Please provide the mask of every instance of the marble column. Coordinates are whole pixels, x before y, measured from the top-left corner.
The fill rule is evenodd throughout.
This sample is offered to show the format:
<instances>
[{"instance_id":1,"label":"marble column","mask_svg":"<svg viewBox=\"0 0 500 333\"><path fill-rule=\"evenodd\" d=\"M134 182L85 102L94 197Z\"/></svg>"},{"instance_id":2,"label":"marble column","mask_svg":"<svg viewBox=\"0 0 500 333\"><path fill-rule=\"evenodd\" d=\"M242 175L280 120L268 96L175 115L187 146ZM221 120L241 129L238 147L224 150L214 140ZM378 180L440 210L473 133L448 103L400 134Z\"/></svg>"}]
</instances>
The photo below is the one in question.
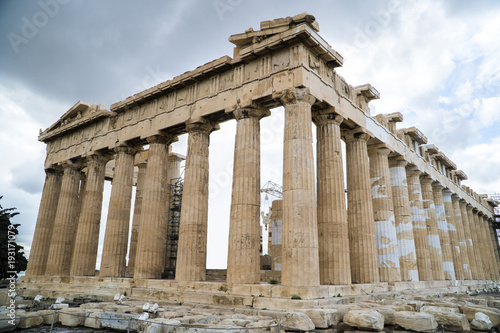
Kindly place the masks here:
<instances>
[{"instance_id":1,"label":"marble column","mask_svg":"<svg viewBox=\"0 0 500 333\"><path fill-rule=\"evenodd\" d=\"M424 175L420 177L424 210L426 211L426 221L428 237L428 241L431 261L433 280L444 280L443 259L438 227L437 222L432 185L433 179L428 175Z\"/></svg>"},{"instance_id":2,"label":"marble column","mask_svg":"<svg viewBox=\"0 0 500 333\"><path fill-rule=\"evenodd\" d=\"M169 145L178 138L174 136L166 134L167 135L156 135L148 138L149 147L147 167L144 182L143 198L141 208L141 212L134 268L134 278L139 279L160 279L163 271L165 261L167 226L168 195L169 191L167 170L168 166L168 159Z\"/></svg>"},{"instance_id":3,"label":"marble column","mask_svg":"<svg viewBox=\"0 0 500 333\"><path fill-rule=\"evenodd\" d=\"M371 190L369 164L367 149L368 134L353 130L344 134L344 139L346 143L347 187L348 211L348 224L352 281L354 283L375 283L379 282L378 263L373 210L373 204Z\"/></svg>"},{"instance_id":4,"label":"marble column","mask_svg":"<svg viewBox=\"0 0 500 333\"><path fill-rule=\"evenodd\" d=\"M125 277L126 261L130 216L134 170L134 157L135 149L127 146L121 146L116 148L115 167L112 183L103 248L100 271L100 276L107 277Z\"/></svg>"},{"instance_id":5,"label":"marble column","mask_svg":"<svg viewBox=\"0 0 500 333\"><path fill-rule=\"evenodd\" d=\"M476 279L483 279L484 276L483 271L483 265L481 256L482 252L480 246L479 238L478 236L477 221L474 217L473 206L469 204L466 206L468 218L471 237L474 245L474 253L476 265L475 270L476 268Z\"/></svg>"},{"instance_id":6,"label":"marble column","mask_svg":"<svg viewBox=\"0 0 500 333\"><path fill-rule=\"evenodd\" d=\"M205 281L206 275L207 237L208 215L209 183L209 144L210 140L209 136L212 131L219 127L208 121L196 123L190 123L185 126L189 134L188 139L188 147L185 166L183 192L180 224L175 277L176 281Z\"/></svg>"},{"instance_id":7,"label":"marble column","mask_svg":"<svg viewBox=\"0 0 500 333\"><path fill-rule=\"evenodd\" d=\"M463 265L462 256L460 250L459 240L458 233L457 222L455 218L455 212L453 206L452 198L453 192L448 189L444 189L442 193L447 224L448 235L450 240L450 247L452 255L453 262L456 280L465 280L465 274L463 270Z\"/></svg>"},{"instance_id":8,"label":"marble column","mask_svg":"<svg viewBox=\"0 0 500 333\"><path fill-rule=\"evenodd\" d=\"M373 206L373 212L375 227L375 233L377 244L377 252L380 282L397 282L401 281L401 276L399 258L398 243L393 205L388 158L390 150L382 145L370 145L368 148Z\"/></svg>"},{"instance_id":9,"label":"marble column","mask_svg":"<svg viewBox=\"0 0 500 333\"><path fill-rule=\"evenodd\" d=\"M348 230L343 166L341 144L340 124L343 120L342 116L324 110L314 114L314 121L316 125L317 139L317 200L318 232L320 279L322 285L345 285L351 283L351 275Z\"/></svg>"},{"instance_id":10,"label":"marble column","mask_svg":"<svg viewBox=\"0 0 500 333\"><path fill-rule=\"evenodd\" d=\"M419 277L417 263L416 251L410 205L408 194L407 178L405 166L409 163L400 157L395 157L389 159L392 192L397 234L398 238L398 245L400 258L401 276L402 281L419 281Z\"/></svg>"},{"instance_id":11,"label":"marble column","mask_svg":"<svg viewBox=\"0 0 500 333\"><path fill-rule=\"evenodd\" d=\"M298 88L294 90L288 90L281 96L281 101L284 105L285 111L283 162L283 209L282 252L282 275L281 279L282 285L291 287L308 286L316 286L320 285L318 237L317 214L315 183L315 168L312 144L313 140L312 133L311 108L316 99L307 90Z\"/></svg>"},{"instance_id":12,"label":"marble column","mask_svg":"<svg viewBox=\"0 0 500 333\"><path fill-rule=\"evenodd\" d=\"M487 222L485 222L484 217L485 216L483 212L479 211L478 214L478 226L480 230L480 237L482 253L483 263L483 271L485 275L485 279L493 279L494 275L492 270L493 258L491 255L491 247L488 246L489 244L487 235L486 230L487 226Z\"/></svg>"},{"instance_id":13,"label":"marble column","mask_svg":"<svg viewBox=\"0 0 500 333\"><path fill-rule=\"evenodd\" d=\"M269 110L253 108L243 108L233 112L237 125L235 142L233 176L228 248L227 279L227 284L260 284L260 255L259 251L261 230L260 223L260 119L270 114Z\"/></svg>"},{"instance_id":14,"label":"marble column","mask_svg":"<svg viewBox=\"0 0 500 333\"><path fill-rule=\"evenodd\" d=\"M53 233L56 211L53 207L57 207L61 187L62 175L60 168L54 167L45 170L46 176L39 209L35 230L31 247L26 275L31 276L44 275L50 248L51 240Z\"/></svg>"},{"instance_id":15,"label":"marble column","mask_svg":"<svg viewBox=\"0 0 500 333\"><path fill-rule=\"evenodd\" d=\"M439 182L435 182L432 184L434 200L437 223L443 259L443 264L444 276L446 280L456 280L451 247L450 238L448 232L448 223L446 219L446 214L444 205L443 194L442 192L444 187Z\"/></svg>"},{"instance_id":16,"label":"marble column","mask_svg":"<svg viewBox=\"0 0 500 333\"><path fill-rule=\"evenodd\" d=\"M452 195L452 201L455 217L457 233L458 237L459 251L461 258L463 267L464 279L468 280L472 279L472 275L469 260L467 244L467 240L465 236L464 225L461 212L460 203L460 198L456 195Z\"/></svg>"},{"instance_id":17,"label":"marble column","mask_svg":"<svg viewBox=\"0 0 500 333\"><path fill-rule=\"evenodd\" d=\"M415 244L419 277L420 281L433 281L432 270L427 232L426 217L426 212L423 206L423 201L420 180L421 171L417 168L413 166L406 168L409 199Z\"/></svg>"},{"instance_id":18,"label":"marble column","mask_svg":"<svg viewBox=\"0 0 500 333\"><path fill-rule=\"evenodd\" d=\"M477 263L476 259L475 254L476 249L474 248L475 244L473 241L469 218L467 208L467 204L465 199L459 200L460 209L462 217L462 221L464 228L465 239L467 243L467 253L471 271L472 279L478 279L478 272Z\"/></svg>"},{"instance_id":19,"label":"marble column","mask_svg":"<svg viewBox=\"0 0 500 333\"><path fill-rule=\"evenodd\" d=\"M103 195L105 176L105 167L109 157L103 154L87 155L87 174L83 200L77 226L71 264L70 275L75 276L94 276L95 274L99 239L99 234L102 206Z\"/></svg>"},{"instance_id":20,"label":"marble column","mask_svg":"<svg viewBox=\"0 0 500 333\"><path fill-rule=\"evenodd\" d=\"M498 247L498 238L496 230L494 226L493 225L493 221L490 217L490 219L488 219L488 235L489 235L492 252L493 258L493 262L492 262L495 279L498 280L500 279L500 255Z\"/></svg>"},{"instance_id":21,"label":"marble column","mask_svg":"<svg viewBox=\"0 0 500 333\"><path fill-rule=\"evenodd\" d=\"M80 178L80 165L69 162L63 164L64 171L62 179L60 192L54 221L53 234L51 240L48 257L45 271L45 275L56 276L69 275L74 235L76 230L77 223L76 219L78 212L77 213Z\"/></svg>"},{"instance_id":22,"label":"marble column","mask_svg":"<svg viewBox=\"0 0 500 333\"><path fill-rule=\"evenodd\" d=\"M477 209L473 207L472 210L472 215L474 220L473 227L474 231L473 235L473 239L478 241L476 241L478 250L476 254L476 258L478 261L479 271L481 272L480 279L487 279L488 274L485 266L487 257L485 256L485 252L483 240L481 231L480 220L478 213L479 213Z\"/></svg>"},{"instance_id":23,"label":"marble column","mask_svg":"<svg viewBox=\"0 0 500 333\"><path fill-rule=\"evenodd\" d=\"M135 268L135 260L137 248L138 237L141 214L142 209L143 193L146 173L147 163L142 163L138 165L137 164L138 170L136 188L135 196L134 209L132 220L131 234L130 241L128 256L129 256L128 264L126 270L126 276L133 276Z\"/></svg>"}]
</instances>

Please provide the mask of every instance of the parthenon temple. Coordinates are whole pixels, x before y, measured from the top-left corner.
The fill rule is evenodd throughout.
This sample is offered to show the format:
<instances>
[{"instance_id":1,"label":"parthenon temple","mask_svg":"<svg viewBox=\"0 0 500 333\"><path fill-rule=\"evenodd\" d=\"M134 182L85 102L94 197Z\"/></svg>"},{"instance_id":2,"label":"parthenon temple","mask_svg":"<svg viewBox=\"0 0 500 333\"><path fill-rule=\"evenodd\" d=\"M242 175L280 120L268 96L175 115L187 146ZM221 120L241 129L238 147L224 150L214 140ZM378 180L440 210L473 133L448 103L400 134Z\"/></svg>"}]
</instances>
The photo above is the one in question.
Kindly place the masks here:
<instances>
[{"instance_id":1,"label":"parthenon temple","mask_svg":"<svg viewBox=\"0 0 500 333\"><path fill-rule=\"evenodd\" d=\"M47 147L45 166L46 176L26 275L21 281L27 290L60 289L91 293L88 286L123 288L135 296L153 290L211 290L233 295L256 295L287 297L294 293L310 299L334 295L341 288L352 290L358 285L384 289L465 283L481 280L500 281L500 259L494 212L497 202L462 184L468 176L417 128L402 126L402 113L371 115L369 103L381 96L371 84L352 86L335 71L343 65L343 58L319 34L319 26L312 15L304 14L260 22L260 30L249 29L228 38L235 45L233 57L224 56L113 104L108 111L103 105L78 102L50 127L40 133L39 138ZM225 121L236 121L236 130L226 280L212 286L206 268L209 188L209 146L211 134ZM284 113L282 200L274 201L271 219L275 231L270 238L271 271L261 268L260 177L261 155L260 119L274 116L275 112ZM105 179L112 181L100 268L96 271ZM171 144L187 133L187 154L173 152ZM182 193L176 193L183 203L176 206L172 199L184 160ZM271 276L280 284L269 284ZM312 154L315 141L317 154ZM313 139L313 123L317 134Z\"/></svg>"}]
</instances>

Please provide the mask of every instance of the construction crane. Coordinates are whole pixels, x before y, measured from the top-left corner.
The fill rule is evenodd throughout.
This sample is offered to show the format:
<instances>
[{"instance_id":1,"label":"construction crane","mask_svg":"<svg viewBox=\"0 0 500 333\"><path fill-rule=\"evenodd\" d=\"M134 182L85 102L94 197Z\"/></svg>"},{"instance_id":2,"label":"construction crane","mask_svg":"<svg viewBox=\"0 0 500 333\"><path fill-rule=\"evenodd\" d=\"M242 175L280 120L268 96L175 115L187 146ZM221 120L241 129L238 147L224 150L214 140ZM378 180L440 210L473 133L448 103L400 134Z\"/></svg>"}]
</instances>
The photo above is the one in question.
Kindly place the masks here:
<instances>
[{"instance_id":1,"label":"construction crane","mask_svg":"<svg viewBox=\"0 0 500 333\"><path fill-rule=\"evenodd\" d=\"M260 206L264 206L261 211L261 215L262 219L266 231L270 223L271 207L272 202L273 201L269 202L269 195L270 195L281 200L283 196L283 191L282 186L271 181L267 181L261 189L261 193L265 193L264 204ZM265 207L267 207L267 214L265 211Z\"/></svg>"}]
</instances>

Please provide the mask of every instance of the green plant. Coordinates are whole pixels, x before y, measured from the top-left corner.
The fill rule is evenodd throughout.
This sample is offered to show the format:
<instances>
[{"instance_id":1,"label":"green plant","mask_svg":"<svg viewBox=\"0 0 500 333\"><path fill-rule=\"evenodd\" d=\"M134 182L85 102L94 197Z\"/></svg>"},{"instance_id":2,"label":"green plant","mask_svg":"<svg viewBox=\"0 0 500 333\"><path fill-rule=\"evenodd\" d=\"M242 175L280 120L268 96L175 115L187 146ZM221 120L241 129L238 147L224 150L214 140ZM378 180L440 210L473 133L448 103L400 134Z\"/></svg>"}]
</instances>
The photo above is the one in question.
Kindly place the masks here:
<instances>
[{"instance_id":1,"label":"green plant","mask_svg":"<svg viewBox=\"0 0 500 333\"><path fill-rule=\"evenodd\" d=\"M293 294L291 297L291 299L295 299L300 300L301 298L301 296L299 295Z\"/></svg>"},{"instance_id":2,"label":"green plant","mask_svg":"<svg viewBox=\"0 0 500 333\"><path fill-rule=\"evenodd\" d=\"M340 293L338 293L337 297L342 297Z\"/></svg>"},{"instance_id":3,"label":"green plant","mask_svg":"<svg viewBox=\"0 0 500 333\"><path fill-rule=\"evenodd\" d=\"M270 284L278 284L278 281L275 279L271 279L270 282Z\"/></svg>"},{"instance_id":4,"label":"green plant","mask_svg":"<svg viewBox=\"0 0 500 333\"><path fill-rule=\"evenodd\" d=\"M264 297L264 295L263 294L259 294L259 297Z\"/></svg>"}]
</instances>

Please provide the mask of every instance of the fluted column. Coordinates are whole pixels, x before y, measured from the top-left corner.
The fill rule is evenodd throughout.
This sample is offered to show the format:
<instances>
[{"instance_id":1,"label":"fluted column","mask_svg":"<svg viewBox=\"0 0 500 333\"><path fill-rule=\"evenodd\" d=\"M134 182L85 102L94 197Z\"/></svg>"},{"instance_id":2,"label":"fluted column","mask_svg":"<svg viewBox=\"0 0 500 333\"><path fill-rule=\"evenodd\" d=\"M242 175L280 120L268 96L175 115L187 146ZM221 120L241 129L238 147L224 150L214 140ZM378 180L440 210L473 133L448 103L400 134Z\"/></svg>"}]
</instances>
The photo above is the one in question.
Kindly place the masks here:
<instances>
[{"instance_id":1,"label":"fluted column","mask_svg":"<svg viewBox=\"0 0 500 333\"><path fill-rule=\"evenodd\" d=\"M463 269L463 265L462 256L460 250L459 240L458 233L457 222L455 218L455 212L453 206L452 198L453 192L448 189L444 189L442 193L447 224L448 235L450 240L450 245L456 280L464 280L465 276Z\"/></svg>"},{"instance_id":2,"label":"fluted column","mask_svg":"<svg viewBox=\"0 0 500 333\"><path fill-rule=\"evenodd\" d=\"M135 150L130 147L125 146L121 146L116 148L115 166L113 178L107 218L100 271L100 276L109 277L124 277L125 275L130 215L134 169L134 156Z\"/></svg>"},{"instance_id":3,"label":"fluted column","mask_svg":"<svg viewBox=\"0 0 500 333\"><path fill-rule=\"evenodd\" d=\"M316 125L317 139L317 199L319 262L321 285L343 285L351 283L351 276L348 231L343 167L340 128L343 118L336 114L325 111L314 113L314 121Z\"/></svg>"},{"instance_id":4,"label":"fluted column","mask_svg":"<svg viewBox=\"0 0 500 333\"><path fill-rule=\"evenodd\" d=\"M354 130L344 134L344 139L346 143L346 159L348 211L348 223L351 266L352 282L357 283L379 283L378 263L373 210L373 205L371 191L369 164L367 149L368 134Z\"/></svg>"},{"instance_id":5,"label":"fluted column","mask_svg":"<svg viewBox=\"0 0 500 333\"><path fill-rule=\"evenodd\" d=\"M480 279L487 279L487 270L485 267L485 262L486 257L485 257L483 240L481 236L481 229L479 221L478 210L472 206L472 210L471 210L474 223L472 224L473 234L473 239L475 243L478 250L475 254L476 254L476 259L478 263L478 270L480 273ZM469 207L468 210L469 212Z\"/></svg>"},{"instance_id":6,"label":"fluted column","mask_svg":"<svg viewBox=\"0 0 500 333\"><path fill-rule=\"evenodd\" d=\"M443 260L440 240L436 216L436 215L432 185L433 179L428 175L424 175L420 177L424 210L426 211L426 221L428 237L429 250L430 252L433 280L444 280Z\"/></svg>"},{"instance_id":7,"label":"fluted column","mask_svg":"<svg viewBox=\"0 0 500 333\"><path fill-rule=\"evenodd\" d=\"M44 275L50 248L51 240L53 233L56 211L55 206L57 208L62 179L62 171L58 168L45 169L46 176L40 204L35 230L31 247L26 276Z\"/></svg>"},{"instance_id":8,"label":"fluted column","mask_svg":"<svg viewBox=\"0 0 500 333\"><path fill-rule=\"evenodd\" d=\"M183 192L179 233L175 279L178 281L205 281L206 275L207 235L208 213L209 179L209 134L218 126L206 121L204 122L187 124L186 128L189 134L188 139L188 147L185 166Z\"/></svg>"},{"instance_id":9,"label":"fluted column","mask_svg":"<svg viewBox=\"0 0 500 333\"><path fill-rule=\"evenodd\" d=\"M315 183L315 169L312 144L313 140L312 134L311 107L316 99L305 89L286 90L281 98L285 111L283 162L283 203L282 256L282 285L294 287L303 286L316 286L320 285L317 215Z\"/></svg>"},{"instance_id":10,"label":"fluted column","mask_svg":"<svg viewBox=\"0 0 500 333\"><path fill-rule=\"evenodd\" d=\"M473 206L469 204L466 206L468 218L471 237L474 245L474 256L476 264L476 275L475 279L484 279L482 257L481 259L482 252L480 248L480 244L478 234L477 225L477 221L474 217Z\"/></svg>"},{"instance_id":11,"label":"fluted column","mask_svg":"<svg viewBox=\"0 0 500 333\"><path fill-rule=\"evenodd\" d=\"M494 276L496 280L500 280L500 254L498 248L498 238L496 230L494 226L493 227L493 223L492 218L488 219L488 235L489 235L492 252L493 258L492 264L493 266Z\"/></svg>"},{"instance_id":12,"label":"fluted column","mask_svg":"<svg viewBox=\"0 0 500 333\"><path fill-rule=\"evenodd\" d=\"M75 241L71 263L70 275L75 276L94 276L95 274L98 247L104 185L105 177L105 166L110 157L99 154L87 156L87 174L84 192L84 198L81 206L75 238Z\"/></svg>"},{"instance_id":13,"label":"fluted column","mask_svg":"<svg viewBox=\"0 0 500 333\"><path fill-rule=\"evenodd\" d=\"M423 206L423 201L420 180L421 171L413 166L406 169L409 199L415 244L419 277L420 281L432 281L433 279L427 231L426 218L426 212Z\"/></svg>"},{"instance_id":14,"label":"fluted column","mask_svg":"<svg viewBox=\"0 0 500 333\"><path fill-rule=\"evenodd\" d=\"M459 251L462 262L463 267L464 279L470 280L472 277L468 253L468 248L467 240L465 236L464 225L461 212L460 203L460 198L456 195L452 195L452 201L455 217L455 226L457 230L458 241Z\"/></svg>"},{"instance_id":15,"label":"fluted column","mask_svg":"<svg viewBox=\"0 0 500 333\"><path fill-rule=\"evenodd\" d=\"M489 244L486 232L486 223L484 219L484 213L478 210L478 228L480 231L480 236L479 234L481 245L483 264L483 271L486 279L493 279L492 265L494 261L491 255L491 248L488 246Z\"/></svg>"},{"instance_id":16,"label":"fluted column","mask_svg":"<svg viewBox=\"0 0 500 333\"><path fill-rule=\"evenodd\" d=\"M369 145L368 149L370 169L371 185L371 190L373 202L373 212L375 227L375 233L377 244L377 249L379 276L381 282L396 282L401 281L401 276L399 258L398 244L392 196L388 158L390 151L389 149L379 145Z\"/></svg>"},{"instance_id":17,"label":"fluted column","mask_svg":"<svg viewBox=\"0 0 500 333\"><path fill-rule=\"evenodd\" d=\"M129 256L128 263L126 270L126 276L133 276L135 268L135 260L137 248L138 237L141 214L142 209L143 193L146 173L147 163L142 163L137 166L138 168L134 207L134 211L132 220L132 224L130 242L128 256Z\"/></svg>"},{"instance_id":18,"label":"fluted column","mask_svg":"<svg viewBox=\"0 0 500 333\"><path fill-rule=\"evenodd\" d=\"M51 240L47 262L46 266L45 275L55 276L62 275L69 275L74 235L76 230L77 223L76 219L77 215L80 177L80 165L69 162L63 164L64 171L62 179L60 192L54 221L53 234Z\"/></svg>"},{"instance_id":19,"label":"fluted column","mask_svg":"<svg viewBox=\"0 0 500 333\"><path fill-rule=\"evenodd\" d=\"M389 158L392 192L397 234L398 238L398 246L399 250L402 281L419 281L415 243L413 232L413 226L411 216L410 202L409 201L406 171L405 167L409 163L400 157Z\"/></svg>"},{"instance_id":20,"label":"fluted column","mask_svg":"<svg viewBox=\"0 0 500 333\"><path fill-rule=\"evenodd\" d=\"M227 284L260 284L260 235L261 231L260 222L260 119L270 114L269 110L245 108L236 110L233 114L237 122L234 157L232 193L229 233L227 271Z\"/></svg>"},{"instance_id":21,"label":"fluted column","mask_svg":"<svg viewBox=\"0 0 500 333\"><path fill-rule=\"evenodd\" d=\"M143 197L136 252L135 257L134 278L153 279L160 279L163 271L165 260L165 243L167 232L168 186L168 176L167 174L169 145L178 138L170 135L155 135L147 139L149 144L148 160L144 184Z\"/></svg>"},{"instance_id":22,"label":"fluted column","mask_svg":"<svg viewBox=\"0 0 500 333\"><path fill-rule=\"evenodd\" d=\"M467 204L465 200L461 199L459 202L463 225L464 225L464 229L465 239L467 243L467 252L471 271L472 279L479 279L478 275L478 271L476 258L475 253L476 249L475 248L475 244L472 238L472 233L467 208Z\"/></svg>"},{"instance_id":23,"label":"fluted column","mask_svg":"<svg viewBox=\"0 0 500 333\"><path fill-rule=\"evenodd\" d=\"M444 187L438 182L434 182L432 185L433 191L436 215L438 229L443 259L443 264L444 276L446 280L456 280L451 248L450 239L448 232L448 223L446 219L446 215L443 198L443 194L442 192Z\"/></svg>"}]
</instances>

